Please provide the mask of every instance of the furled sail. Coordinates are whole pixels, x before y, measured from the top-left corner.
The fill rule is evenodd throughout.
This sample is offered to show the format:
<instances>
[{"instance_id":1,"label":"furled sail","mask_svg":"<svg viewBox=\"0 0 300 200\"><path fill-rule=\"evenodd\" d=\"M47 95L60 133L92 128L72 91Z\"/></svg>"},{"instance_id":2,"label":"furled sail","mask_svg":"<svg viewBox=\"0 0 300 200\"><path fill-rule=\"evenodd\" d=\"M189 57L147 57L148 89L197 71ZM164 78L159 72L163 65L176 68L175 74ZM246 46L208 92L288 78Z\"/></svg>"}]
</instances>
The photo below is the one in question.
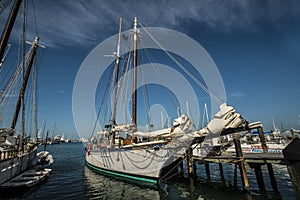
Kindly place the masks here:
<instances>
[{"instance_id":1,"label":"furled sail","mask_svg":"<svg viewBox=\"0 0 300 200\"><path fill-rule=\"evenodd\" d=\"M224 130L237 128L246 123L246 120L241 117L240 114L236 113L235 109L231 106L229 106L225 103L224 103L220 105L220 110L216 113L214 117L209 123L206 127L198 131L197 130L197 134L203 135L204 134L218 134L220 135Z\"/></svg>"}]
</instances>

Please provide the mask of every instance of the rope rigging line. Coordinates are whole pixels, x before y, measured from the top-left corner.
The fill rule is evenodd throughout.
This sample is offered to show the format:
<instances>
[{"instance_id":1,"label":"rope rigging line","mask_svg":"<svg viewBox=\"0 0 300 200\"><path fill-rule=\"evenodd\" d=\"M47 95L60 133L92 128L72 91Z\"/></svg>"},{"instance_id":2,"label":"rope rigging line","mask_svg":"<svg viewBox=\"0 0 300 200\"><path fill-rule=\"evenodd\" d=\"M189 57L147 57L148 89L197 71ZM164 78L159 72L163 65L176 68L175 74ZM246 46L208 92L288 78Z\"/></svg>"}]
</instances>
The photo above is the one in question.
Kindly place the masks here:
<instances>
[{"instance_id":1,"label":"rope rigging line","mask_svg":"<svg viewBox=\"0 0 300 200\"><path fill-rule=\"evenodd\" d=\"M103 95L104 95L100 104L99 110L97 114L97 117L94 124L93 128L89 137L90 138L93 136L97 125L98 119L99 121L100 114L102 110L103 104L104 106L105 97L108 91L110 85L109 82L107 82L104 93ZM98 86L100 83L101 82L98 82ZM108 107L107 105L106 109ZM111 72L110 74L112 74Z\"/></svg>"},{"instance_id":2,"label":"rope rigging line","mask_svg":"<svg viewBox=\"0 0 300 200\"><path fill-rule=\"evenodd\" d=\"M147 124L150 125L151 123L151 115L150 111L148 93L145 81L145 76L144 71L142 67L140 67L141 77L143 82L142 86L143 84L143 91L144 101L146 109L147 119ZM140 59L142 59L141 52L140 54Z\"/></svg>"},{"instance_id":3,"label":"rope rigging line","mask_svg":"<svg viewBox=\"0 0 300 200\"><path fill-rule=\"evenodd\" d=\"M35 10L36 12L35 7L34 0L32 0L32 4L33 12L34 19L35 29L36 35L40 35L38 33L38 29L36 17L36 13Z\"/></svg>"},{"instance_id":4,"label":"rope rigging line","mask_svg":"<svg viewBox=\"0 0 300 200\"><path fill-rule=\"evenodd\" d=\"M142 28L146 33L161 49L162 50L168 55L168 57L172 59L177 65L178 66L192 79L195 83L209 95L211 94L213 99L219 103L222 103L223 101L215 92L210 90L196 77L191 73L179 62L177 58L176 58L162 46L140 22L139 23Z\"/></svg>"},{"instance_id":5,"label":"rope rigging line","mask_svg":"<svg viewBox=\"0 0 300 200\"><path fill-rule=\"evenodd\" d=\"M16 98L14 98L15 101L12 100L13 97L17 97L21 87L22 83L22 70L23 62L25 63L28 59L30 55L30 50L26 55L24 60L19 65L15 70L15 72L11 74L11 75L8 81L4 87L0 95L0 100L2 116L11 116L14 110L14 108L10 108L15 105ZM11 118L10 117L6 117L7 120Z\"/></svg>"},{"instance_id":6,"label":"rope rigging line","mask_svg":"<svg viewBox=\"0 0 300 200\"><path fill-rule=\"evenodd\" d=\"M129 89L129 80L130 82L129 76L126 77L128 78L123 81L126 82L122 85L124 85L123 93L123 97L124 101L122 102L125 102L127 97L128 97L130 92L129 92L132 88ZM124 109L125 122L128 123L129 120L131 123L131 119L132 118L128 119L129 113L128 114L129 108L128 110L127 104L125 104ZM126 66L127 70L129 70L129 66L133 65L132 64L132 60L130 60L131 54L132 53L130 50L130 54L128 56L128 61L127 59Z\"/></svg>"},{"instance_id":7,"label":"rope rigging line","mask_svg":"<svg viewBox=\"0 0 300 200\"><path fill-rule=\"evenodd\" d=\"M153 63L156 63L155 59L153 57L149 51L150 50L144 49L145 53L150 61L150 65L151 64L153 69L159 80L162 84L162 85L166 85L164 80L158 70L158 66ZM163 87L163 88L165 92L168 96L175 109L179 108L178 107L177 103L175 102L173 98L171 98L171 94L169 90L166 89L168 88Z\"/></svg>"},{"instance_id":8,"label":"rope rigging line","mask_svg":"<svg viewBox=\"0 0 300 200\"><path fill-rule=\"evenodd\" d=\"M13 72L14 74L15 68L12 66L16 66L18 61L19 61L18 58L15 58L11 64L10 65L10 66L1 67L0 72L0 81L1 79L0 85L1 89L5 87L6 86L2 86L7 83L8 79L7 81L6 77L10 77ZM5 71L4 69L5 67Z\"/></svg>"},{"instance_id":9,"label":"rope rigging line","mask_svg":"<svg viewBox=\"0 0 300 200\"><path fill-rule=\"evenodd\" d=\"M1 3L0 8L0 16L3 12L9 5L12 1L13 0L4 0L0 2Z\"/></svg>"},{"instance_id":10,"label":"rope rigging line","mask_svg":"<svg viewBox=\"0 0 300 200\"><path fill-rule=\"evenodd\" d=\"M14 111L14 106L16 102L18 95L18 93L21 87L21 68L19 68L18 72L14 78L13 76L13 78L9 84L7 89L2 93L1 100L1 112L2 112L1 116L6 116L5 118L6 120L4 124L8 126L8 125L10 122L10 120L8 119L12 118Z\"/></svg>"},{"instance_id":11,"label":"rope rigging line","mask_svg":"<svg viewBox=\"0 0 300 200\"><path fill-rule=\"evenodd\" d=\"M117 102L126 102L128 96L129 88L129 76L130 75L126 74L129 70L129 66L132 64L130 59L131 57L131 51L128 51L130 52L126 54L126 56L123 60L122 65L119 65L123 67L122 74L121 73L119 77L124 77L121 79L119 79L118 85L120 86L119 89L120 90ZM125 111L120 113L124 113L124 121L127 123L129 121L127 115L128 117L128 112L126 104L125 103L123 108L124 110Z\"/></svg>"},{"instance_id":12,"label":"rope rigging line","mask_svg":"<svg viewBox=\"0 0 300 200\"><path fill-rule=\"evenodd\" d=\"M104 123L107 119L107 117L110 121L112 118L112 112L108 112L109 108L111 108L111 107L113 100L113 87L109 87L110 90L109 91L107 104L104 117ZM109 80L113 79L114 75L113 73L110 73L111 78ZM111 82L111 86L113 84L112 80Z\"/></svg>"}]
</instances>

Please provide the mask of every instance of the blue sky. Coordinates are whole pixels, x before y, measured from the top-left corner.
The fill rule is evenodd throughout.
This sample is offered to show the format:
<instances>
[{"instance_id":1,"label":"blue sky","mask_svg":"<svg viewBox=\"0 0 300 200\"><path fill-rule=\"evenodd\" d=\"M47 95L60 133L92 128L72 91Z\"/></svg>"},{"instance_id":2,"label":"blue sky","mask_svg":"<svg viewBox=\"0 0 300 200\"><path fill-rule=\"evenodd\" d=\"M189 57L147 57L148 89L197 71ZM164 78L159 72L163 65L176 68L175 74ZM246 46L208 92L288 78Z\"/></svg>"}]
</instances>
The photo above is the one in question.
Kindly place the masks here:
<instances>
[{"instance_id":1,"label":"blue sky","mask_svg":"<svg viewBox=\"0 0 300 200\"><path fill-rule=\"evenodd\" d=\"M119 16L124 16L124 27L128 29L136 15L145 26L164 27L184 33L201 44L210 55L216 64L222 76L227 94L227 102L231 105L249 121L262 121L266 130L272 129L272 117L279 127L290 128L300 129L300 111L299 107L300 97L300 87L298 83L300 72L300 2L291 0L277 0L263 1L259 0L227 1L216 0L210 1L184 1L180 0L168 1L117 1L54 0L50 1L35 1L38 32L42 42L48 47L42 50L42 58L39 71L39 123L41 127L47 120L47 129L52 130L55 122L57 131L66 135L77 135L72 116L72 90L77 71L85 58L92 49L105 39L117 33ZM28 21L29 27L29 39L35 31L32 14L31 14ZM6 11L0 15L0 20L2 27L7 15ZM14 43L17 37L16 31L10 41ZM30 2L29 11L33 7Z\"/></svg>"}]
</instances>

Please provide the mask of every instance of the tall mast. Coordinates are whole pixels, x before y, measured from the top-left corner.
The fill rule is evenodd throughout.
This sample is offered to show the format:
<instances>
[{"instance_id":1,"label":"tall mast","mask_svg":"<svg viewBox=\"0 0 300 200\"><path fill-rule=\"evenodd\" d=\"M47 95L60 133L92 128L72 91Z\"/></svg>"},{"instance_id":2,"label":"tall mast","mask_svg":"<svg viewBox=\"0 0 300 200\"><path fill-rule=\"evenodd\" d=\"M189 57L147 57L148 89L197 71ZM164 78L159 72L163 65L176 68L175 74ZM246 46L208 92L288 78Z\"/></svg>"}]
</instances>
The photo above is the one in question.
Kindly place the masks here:
<instances>
[{"instance_id":1,"label":"tall mast","mask_svg":"<svg viewBox=\"0 0 300 200\"><path fill-rule=\"evenodd\" d=\"M35 140L39 139L38 138L38 129L37 112L37 66L36 61L35 59L33 74L33 100L32 98L33 104L33 112L34 118L33 125L35 133Z\"/></svg>"},{"instance_id":2,"label":"tall mast","mask_svg":"<svg viewBox=\"0 0 300 200\"><path fill-rule=\"evenodd\" d=\"M138 21L136 17L134 19L134 30L133 28L134 36L133 53L133 88L132 105L132 123L136 125L137 122L136 117L137 114L136 113L137 95L137 90L136 92L137 86L137 43L138 31L137 27Z\"/></svg>"},{"instance_id":3,"label":"tall mast","mask_svg":"<svg viewBox=\"0 0 300 200\"><path fill-rule=\"evenodd\" d=\"M0 43L0 61L2 61L4 55L5 49L7 45L9 37L11 33L15 20L21 4L22 0L16 0L10 13L7 21L3 32L2 33Z\"/></svg>"},{"instance_id":4,"label":"tall mast","mask_svg":"<svg viewBox=\"0 0 300 200\"><path fill-rule=\"evenodd\" d=\"M115 125L116 123L116 112L117 102L117 98L118 86L117 88L118 82L119 65L120 53L120 43L122 28L122 15L120 18L119 28L118 41L117 51L116 53L115 70L115 80L114 97L113 111L112 120L112 124Z\"/></svg>"},{"instance_id":5,"label":"tall mast","mask_svg":"<svg viewBox=\"0 0 300 200\"><path fill-rule=\"evenodd\" d=\"M19 114L21 106L21 102L22 98L24 95L27 85L27 84L32 67L35 58L36 52L36 48L37 50L39 38L36 36L35 40L32 45L31 50L31 54L30 59L26 72L20 93L18 99L18 100L14 114L13 120L12 120L11 124L11 128L14 129L16 129L15 128ZM24 58L22 62L25 62L25 58Z\"/></svg>"}]
</instances>

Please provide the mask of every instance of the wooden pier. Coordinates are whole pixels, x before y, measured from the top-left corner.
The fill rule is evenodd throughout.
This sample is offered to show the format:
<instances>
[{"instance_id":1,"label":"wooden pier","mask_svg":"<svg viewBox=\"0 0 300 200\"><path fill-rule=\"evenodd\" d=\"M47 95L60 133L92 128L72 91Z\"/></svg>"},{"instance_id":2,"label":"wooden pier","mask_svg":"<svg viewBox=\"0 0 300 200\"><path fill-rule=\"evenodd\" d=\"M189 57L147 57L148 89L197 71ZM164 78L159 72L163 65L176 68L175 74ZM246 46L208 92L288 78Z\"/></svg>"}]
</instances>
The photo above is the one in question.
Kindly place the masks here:
<instances>
[{"instance_id":1,"label":"wooden pier","mask_svg":"<svg viewBox=\"0 0 300 200\"><path fill-rule=\"evenodd\" d=\"M274 175L273 166L271 165L277 164L284 165L288 165L288 164L282 153L268 153L267 154L268 150L263 133L262 128L259 127L258 130L263 150L263 153L243 153L241 147L239 133L233 133L232 136L235 148L235 153L225 152L221 155L208 154L203 156L190 154L192 152L191 150L187 151L187 158L188 172L193 174L193 170L197 169L190 166L197 164L196 163L204 165L207 179L210 179L210 174L209 163L219 163L220 177L224 180L223 164L235 164L234 173L234 186L237 187L237 168L240 172L240 177L242 182L243 188L247 191L249 191L249 183L247 175L247 169L254 169L257 181L257 185L260 190L265 190L265 186L263 178L262 167L264 165L266 165L268 172L272 188L274 192L278 192L277 182Z\"/></svg>"},{"instance_id":2,"label":"wooden pier","mask_svg":"<svg viewBox=\"0 0 300 200\"><path fill-rule=\"evenodd\" d=\"M249 186L246 170L250 168L255 170L255 174L257 179L258 188L265 191L265 187L262 173L261 168L262 165L266 165L268 170L272 187L274 191L278 191L277 185L273 170L272 164L277 164L286 165L286 161L281 153L245 153L242 158L234 154L225 154L218 156L211 156L207 157L197 156L192 156L193 163L197 162L204 165L207 178L210 179L210 175L209 164L212 163L218 163L219 165L220 175L222 179L224 179L223 164L235 164L236 166L235 172L234 177L235 175L234 181L235 181L234 185L237 185L236 180L237 182L236 172L237 174L237 168L238 166L241 174L242 183L245 189L248 190Z\"/></svg>"},{"instance_id":3,"label":"wooden pier","mask_svg":"<svg viewBox=\"0 0 300 200\"><path fill-rule=\"evenodd\" d=\"M281 164L285 165L286 163L285 159L281 153L244 153L243 155L245 163L262 164ZM192 156L193 161L200 161L212 163L225 163L234 164L238 162L239 162L236 155L234 154L229 153L218 156L211 156L207 157L203 156Z\"/></svg>"}]
</instances>

